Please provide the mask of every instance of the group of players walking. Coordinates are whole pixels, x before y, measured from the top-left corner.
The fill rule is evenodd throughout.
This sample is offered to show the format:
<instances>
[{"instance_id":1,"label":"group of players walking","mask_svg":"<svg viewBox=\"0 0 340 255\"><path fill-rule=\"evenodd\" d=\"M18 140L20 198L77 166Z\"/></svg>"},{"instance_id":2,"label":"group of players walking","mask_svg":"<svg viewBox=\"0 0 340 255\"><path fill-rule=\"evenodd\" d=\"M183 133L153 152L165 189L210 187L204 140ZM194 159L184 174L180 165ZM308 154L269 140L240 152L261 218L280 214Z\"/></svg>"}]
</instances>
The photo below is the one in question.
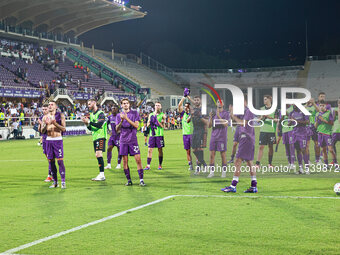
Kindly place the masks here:
<instances>
[{"instance_id":1,"label":"group of players walking","mask_svg":"<svg viewBox=\"0 0 340 255\"><path fill-rule=\"evenodd\" d=\"M256 119L264 124L260 128L259 149L255 166L253 164L255 149L255 132L254 125L249 125L250 121L254 122L255 116L247 106L247 100L244 101L245 110L243 115L234 115L232 105L227 111L222 100L218 100L216 104L216 111L211 111L208 117L202 116L201 111L201 100L198 95L191 99L189 90L185 90L184 95L178 106L182 119L183 141L190 170L194 170L192 160L191 149L196 158L195 174L199 174L202 169L209 169L208 178L213 177L215 173L215 158L216 152L220 152L222 163L222 177L226 177L228 163L234 163L235 169L231 184L221 190L225 192L235 192L241 171L242 162L246 162L251 178L251 184L249 189L245 190L246 193L257 193L257 185L256 172L261 166L260 162L263 156L264 146L269 146L268 157L269 167L273 167L274 144L278 145L281 139L285 145L288 162L291 169L295 167L295 150L299 166L299 174L308 173L310 140L314 141L316 163L320 163L321 149L325 165L328 165L328 152L333 156L333 163L337 163L335 145L340 139L340 124L339 120L340 100L338 102L338 109L333 111L325 101L325 94L320 92L317 104L312 98L306 106L311 115L306 117L296 106L290 106L287 111L287 115L281 115L279 111L267 116L262 116ZM94 149L99 168L99 175L91 180L96 181L105 181L104 169L111 169L112 150L115 146L118 151L117 165L116 169L120 169L122 160L125 175L127 179L126 187L132 185L130 170L128 163L128 155L133 156L136 162L140 186L145 186L144 179L144 170L150 170L153 149L158 148L159 165L158 169L162 170L164 140L164 125L166 118L160 102L156 102L154 112L150 113L147 124L150 134L148 145L147 165L143 170L137 138L137 131L140 119L138 112L130 108L130 103L128 99L121 99L121 113L117 104L112 106L111 115L106 118L104 112L99 109L95 100L91 99L87 103L91 115L82 117L82 121L92 133ZM65 167L63 161L63 149L62 132L66 131L65 117L57 111L56 102L51 102L43 107L44 116L39 120L39 130L43 136L43 149L49 162L49 175L45 181L54 181L50 188L58 188L57 171L55 162L57 158L61 180L61 187L66 189L65 176ZM231 159L227 163L227 134L231 121L236 123ZM209 148L210 152L209 167L204 159L204 149L207 143L207 128L212 128ZM107 161L108 166L104 167L103 153L105 150L108 128L111 134L108 142ZM262 109L271 109L272 97L267 94L264 98L264 105ZM279 123L286 119L289 124L284 126ZM305 167L301 164L304 159ZM276 132L279 136L276 141Z\"/></svg>"}]
</instances>

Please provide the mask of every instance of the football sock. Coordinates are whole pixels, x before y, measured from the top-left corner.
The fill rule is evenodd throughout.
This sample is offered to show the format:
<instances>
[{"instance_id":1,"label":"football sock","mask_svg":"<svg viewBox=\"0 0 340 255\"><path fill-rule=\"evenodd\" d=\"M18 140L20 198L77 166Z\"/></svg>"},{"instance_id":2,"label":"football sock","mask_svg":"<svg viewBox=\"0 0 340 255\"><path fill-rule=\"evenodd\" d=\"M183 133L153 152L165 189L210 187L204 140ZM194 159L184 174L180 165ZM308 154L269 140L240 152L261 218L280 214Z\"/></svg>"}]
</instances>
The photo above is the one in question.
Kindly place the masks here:
<instances>
[{"instance_id":1,"label":"football sock","mask_svg":"<svg viewBox=\"0 0 340 255\"><path fill-rule=\"evenodd\" d=\"M240 177L234 176L232 181L231 186L236 187L237 183L238 185L239 178Z\"/></svg>"},{"instance_id":2,"label":"football sock","mask_svg":"<svg viewBox=\"0 0 340 255\"><path fill-rule=\"evenodd\" d=\"M260 165L260 161L256 161L256 165Z\"/></svg>"},{"instance_id":3,"label":"football sock","mask_svg":"<svg viewBox=\"0 0 340 255\"><path fill-rule=\"evenodd\" d=\"M50 161L49 164L51 168L52 175L55 183L57 183L58 178L57 177L57 170L54 159L53 161Z\"/></svg>"},{"instance_id":4,"label":"football sock","mask_svg":"<svg viewBox=\"0 0 340 255\"><path fill-rule=\"evenodd\" d=\"M294 144L291 144L289 145L290 149L290 163L293 164L295 163L295 151Z\"/></svg>"},{"instance_id":5,"label":"football sock","mask_svg":"<svg viewBox=\"0 0 340 255\"><path fill-rule=\"evenodd\" d=\"M130 169L128 168L129 169L124 169L124 172L126 177L128 181L131 181L130 173Z\"/></svg>"},{"instance_id":6,"label":"football sock","mask_svg":"<svg viewBox=\"0 0 340 255\"><path fill-rule=\"evenodd\" d=\"M163 156L159 156L159 165L162 165L163 160Z\"/></svg>"},{"instance_id":7,"label":"football sock","mask_svg":"<svg viewBox=\"0 0 340 255\"><path fill-rule=\"evenodd\" d=\"M108 150L107 153L107 163L110 164L111 164L112 155L112 151Z\"/></svg>"},{"instance_id":8,"label":"football sock","mask_svg":"<svg viewBox=\"0 0 340 255\"><path fill-rule=\"evenodd\" d=\"M269 164L272 164L273 156L274 155L268 155L268 160Z\"/></svg>"},{"instance_id":9,"label":"football sock","mask_svg":"<svg viewBox=\"0 0 340 255\"><path fill-rule=\"evenodd\" d=\"M143 181L143 169L139 169L138 172L140 181Z\"/></svg>"},{"instance_id":10,"label":"football sock","mask_svg":"<svg viewBox=\"0 0 340 255\"><path fill-rule=\"evenodd\" d=\"M104 172L104 162L103 157L99 157L97 158L99 169L100 172Z\"/></svg>"},{"instance_id":11,"label":"football sock","mask_svg":"<svg viewBox=\"0 0 340 255\"><path fill-rule=\"evenodd\" d=\"M49 177L53 175L52 174L51 165L49 163L48 171L48 175Z\"/></svg>"},{"instance_id":12,"label":"football sock","mask_svg":"<svg viewBox=\"0 0 340 255\"><path fill-rule=\"evenodd\" d=\"M298 164L301 166L302 164L302 154L301 153L297 153Z\"/></svg>"},{"instance_id":13,"label":"football sock","mask_svg":"<svg viewBox=\"0 0 340 255\"><path fill-rule=\"evenodd\" d=\"M290 149L290 145L286 143L285 146L286 156L289 164L291 164Z\"/></svg>"},{"instance_id":14,"label":"football sock","mask_svg":"<svg viewBox=\"0 0 340 255\"><path fill-rule=\"evenodd\" d=\"M251 187L257 187L257 181L256 176L251 176Z\"/></svg>"},{"instance_id":15,"label":"football sock","mask_svg":"<svg viewBox=\"0 0 340 255\"><path fill-rule=\"evenodd\" d=\"M150 165L151 163L152 158L149 158L148 156L147 161L147 165Z\"/></svg>"},{"instance_id":16,"label":"football sock","mask_svg":"<svg viewBox=\"0 0 340 255\"><path fill-rule=\"evenodd\" d=\"M59 169L59 173L61 177L61 182L65 182L65 168L63 160L58 160Z\"/></svg>"},{"instance_id":17,"label":"football sock","mask_svg":"<svg viewBox=\"0 0 340 255\"><path fill-rule=\"evenodd\" d=\"M210 172L215 172L215 165L214 164L210 164L209 167Z\"/></svg>"},{"instance_id":18,"label":"football sock","mask_svg":"<svg viewBox=\"0 0 340 255\"><path fill-rule=\"evenodd\" d=\"M118 164L122 164L121 163L122 156L120 155L118 155Z\"/></svg>"},{"instance_id":19,"label":"football sock","mask_svg":"<svg viewBox=\"0 0 340 255\"><path fill-rule=\"evenodd\" d=\"M303 157L305 164L309 164L309 156L306 152L303 156Z\"/></svg>"}]
</instances>

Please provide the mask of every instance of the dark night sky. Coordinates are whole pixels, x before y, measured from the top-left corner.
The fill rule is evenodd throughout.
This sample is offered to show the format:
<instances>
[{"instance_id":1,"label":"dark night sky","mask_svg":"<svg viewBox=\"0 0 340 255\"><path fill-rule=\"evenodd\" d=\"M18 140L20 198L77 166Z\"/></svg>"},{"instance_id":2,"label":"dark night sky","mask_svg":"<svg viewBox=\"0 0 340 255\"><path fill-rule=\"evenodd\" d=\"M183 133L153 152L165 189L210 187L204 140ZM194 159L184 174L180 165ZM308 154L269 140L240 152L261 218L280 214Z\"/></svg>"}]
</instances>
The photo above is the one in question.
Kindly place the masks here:
<instances>
[{"instance_id":1,"label":"dark night sky","mask_svg":"<svg viewBox=\"0 0 340 255\"><path fill-rule=\"evenodd\" d=\"M235 0L139 0L131 0L130 3L142 6L142 11L147 11L148 15L144 19L131 20L105 26L84 34L80 38L89 47L93 42L96 48L110 50L112 41L117 52L138 54L142 51L170 67L199 68L223 68L239 66L261 66L299 64L303 63L305 56L305 20L308 20L309 48L309 55L340 54L340 0L334 0Z\"/></svg>"}]
</instances>

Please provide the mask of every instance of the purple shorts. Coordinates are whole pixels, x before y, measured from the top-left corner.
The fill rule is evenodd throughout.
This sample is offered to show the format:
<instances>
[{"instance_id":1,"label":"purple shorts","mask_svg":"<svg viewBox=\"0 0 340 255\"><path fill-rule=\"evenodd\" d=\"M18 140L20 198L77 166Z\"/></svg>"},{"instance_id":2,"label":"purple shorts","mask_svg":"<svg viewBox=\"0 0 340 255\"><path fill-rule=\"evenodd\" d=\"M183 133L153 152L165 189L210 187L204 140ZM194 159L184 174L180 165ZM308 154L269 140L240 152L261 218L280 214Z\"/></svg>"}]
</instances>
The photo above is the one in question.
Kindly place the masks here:
<instances>
[{"instance_id":1,"label":"purple shorts","mask_svg":"<svg viewBox=\"0 0 340 255\"><path fill-rule=\"evenodd\" d=\"M191 141L192 135L183 135L183 140L184 148L185 150L189 150L191 147Z\"/></svg>"},{"instance_id":2,"label":"purple shorts","mask_svg":"<svg viewBox=\"0 0 340 255\"><path fill-rule=\"evenodd\" d=\"M318 134L316 129L314 125L312 125L308 127L308 135L307 139L308 141L312 139L314 141L318 141Z\"/></svg>"},{"instance_id":3,"label":"purple shorts","mask_svg":"<svg viewBox=\"0 0 340 255\"><path fill-rule=\"evenodd\" d=\"M286 132L282 134L282 143L285 144L293 144L294 142L294 140L293 131L288 131L290 132Z\"/></svg>"},{"instance_id":4,"label":"purple shorts","mask_svg":"<svg viewBox=\"0 0 340 255\"><path fill-rule=\"evenodd\" d=\"M307 145L307 136L295 136L294 141L295 146L299 146L296 148L305 149Z\"/></svg>"},{"instance_id":5,"label":"purple shorts","mask_svg":"<svg viewBox=\"0 0 340 255\"><path fill-rule=\"evenodd\" d=\"M139 147L138 142L134 142L136 143L126 144L121 143L120 146L119 155L123 156L127 156L128 155L133 156L141 153Z\"/></svg>"},{"instance_id":6,"label":"purple shorts","mask_svg":"<svg viewBox=\"0 0 340 255\"><path fill-rule=\"evenodd\" d=\"M254 160L255 146L255 142L246 135L245 134L241 134L239 137L239 142L238 149L236 154L236 158L240 158L247 161L251 161Z\"/></svg>"},{"instance_id":7,"label":"purple shorts","mask_svg":"<svg viewBox=\"0 0 340 255\"><path fill-rule=\"evenodd\" d=\"M334 143L338 141L340 141L340 133L333 133L332 136L332 142Z\"/></svg>"},{"instance_id":8,"label":"purple shorts","mask_svg":"<svg viewBox=\"0 0 340 255\"><path fill-rule=\"evenodd\" d=\"M119 148L119 144L120 138L119 136L111 136L108 142L108 146L113 146L113 147L115 146Z\"/></svg>"},{"instance_id":9,"label":"purple shorts","mask_svg":"<svg viewBox=\"0 0 340 255\"><path fill-rule=\"evenodd\" d=\"M62 158L64 157L63 152L63 140L46 140L46 154L48 159L53 159L58 158L56 159Z\"/></svg>"},{"instance_id":10,"label":"purple shorts","mask_svg":"<svg viewBox=\"0 0 340 255\"><path fill-rule=\"evenodd\" d=\"M227 141L216 141L213 139L210 140L209 150L212 151L227 151Z\"/></svg>"},{"instance_id":11,"label":"purple shorts","mask_svg":"<svg viewBox=\"0 0 340 255\"><path fill-rule=\"evenodd\" d=\"M161 148L165 147L164 141L164 137L162 136L150 136L149 138L148 147L151 148Z\"/></svg>"},{"instance_id":12,"label":"purple shorts","mask_svg":"<svg viewBox=\"0 0 340 255\"><path fill-rule=\"evenodd\" d=\"M323 134L324 133L319 133L318 136L318 144L320 147L331 146L332 144L332 139L331 135Z\"/></svg>"},{"instance_id":13,"label":"purple shorts","mask_svg":"<svg viewBox=\"0 0 340 255\"><path fill-rule=\"evenodd\" d=\"M240 131L239 127L236 127L236 130L234 135L233 142L239 142L239 134L240 136L239 129Z\"/></svg>"}]
</instances>

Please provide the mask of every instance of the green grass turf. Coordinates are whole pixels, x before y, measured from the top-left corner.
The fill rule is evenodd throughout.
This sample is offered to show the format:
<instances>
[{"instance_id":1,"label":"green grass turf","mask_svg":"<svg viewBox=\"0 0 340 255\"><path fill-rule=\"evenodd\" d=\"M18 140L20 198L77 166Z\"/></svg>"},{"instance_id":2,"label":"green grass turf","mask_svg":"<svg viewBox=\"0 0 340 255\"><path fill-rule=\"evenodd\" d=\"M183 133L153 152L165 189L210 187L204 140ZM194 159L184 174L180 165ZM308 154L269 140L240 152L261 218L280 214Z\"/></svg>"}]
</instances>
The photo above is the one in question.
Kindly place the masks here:
<instances>
[{"instance_id":1,"label":"green grass turf","mask_svg":"<svg viewBox=\"0 0 340 255\"><path fill-rule=\"evenodd\" d=\"M176 197L105 222L31 247L18 252L25 254L127 254L135 253L148 254L219 254L232 252L239 254L339 254L340 246L337 233L340 227L340 200L259 198L206 198ZM187 170L186 156L183 149L181 131L166 131L165 136L166 144L163 171L156 170L158 163L157 153L155 150L151 171L145 173L146 187L133 186L128 188L123 185L126 181L123 170L106 171L106 182L99 183L90 181L98 172L91 136L64 138L67 189L48 189L49 185L43 182L47 172L47 163L36 140L0 142L0 252L34 241L39 239L170 195L182 194L225 195L219 189L229 184L232 176L229 172L226 179L216 178L208 179L204 175L194 176ZM335 197L333 186L336 182L340 182L340 172L305 176L296 176L292 174L262 174L258 175L259 194L252 196L302 196ZM242 173L237 194L230 195L242 195L243 190L249 186L250 181L249 174ZM284 148L281 144L279 150L274 157L275 165L286 164ZM138 185L138 176L133 158L129 162L134 183ZM143 146L144 137L139 133L143 165L145 165L147 149ZM116 153L114 150L112 166L115 167ZM228 142L228 159L230 154L232 143ZM228 141L232 141L231 133ZM266 163L266 155L262 163ZM220 163L219 155L216 161Z\"/></svg>"}]
</instances>

